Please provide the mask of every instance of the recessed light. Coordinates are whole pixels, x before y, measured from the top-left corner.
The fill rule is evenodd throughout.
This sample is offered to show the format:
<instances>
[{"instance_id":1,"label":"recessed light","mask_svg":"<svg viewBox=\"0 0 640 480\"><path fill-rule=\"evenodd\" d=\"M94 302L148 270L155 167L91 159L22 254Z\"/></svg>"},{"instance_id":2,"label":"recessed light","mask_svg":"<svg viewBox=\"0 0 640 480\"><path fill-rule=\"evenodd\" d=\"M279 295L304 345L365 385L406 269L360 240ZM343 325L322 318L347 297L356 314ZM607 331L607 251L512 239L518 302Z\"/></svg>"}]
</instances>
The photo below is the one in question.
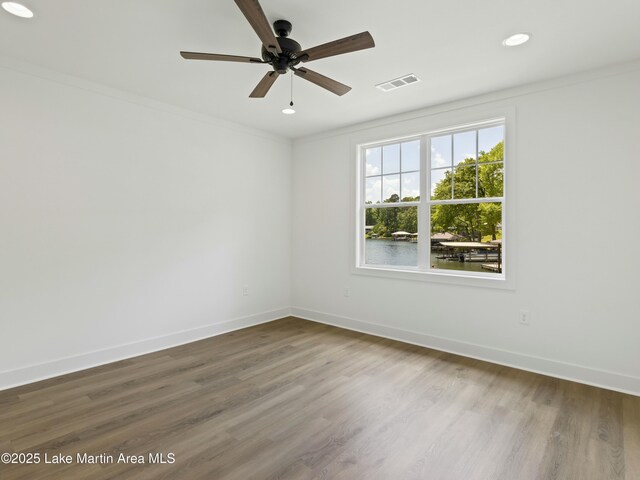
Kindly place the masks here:
<instances>
[{"instance_id":1,"label":"recessed light","mask_svg":"<svg viewBox=\"0 0 640 480\"><path fill-rule=\"evenodd\" d=\"M3 2L2 7L8 12L16 16L24 18L32 18L34 15L30 9L19 3L13 2Z\"/></svg>"},{"instance_id":2,"label":"recessed light","mask_svg":"<svg viewBox=\"0 0 640 480\"><path fill-rule=\"evenodd\" d=\"M521 45L527 42L531 38L531 34L527 33L516 33L503 40L502 45L508 47L512 47Z\"/></svg>"}]
</instances>

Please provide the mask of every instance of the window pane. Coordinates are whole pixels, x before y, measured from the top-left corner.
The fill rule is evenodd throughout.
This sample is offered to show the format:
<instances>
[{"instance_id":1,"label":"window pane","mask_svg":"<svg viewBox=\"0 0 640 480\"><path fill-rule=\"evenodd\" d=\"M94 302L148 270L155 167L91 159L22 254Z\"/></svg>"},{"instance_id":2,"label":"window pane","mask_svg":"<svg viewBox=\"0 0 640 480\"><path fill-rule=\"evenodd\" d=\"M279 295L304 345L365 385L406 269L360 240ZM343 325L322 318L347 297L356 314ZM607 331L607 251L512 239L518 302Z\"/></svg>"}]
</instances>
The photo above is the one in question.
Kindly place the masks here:
<instances>
[{"instance_id":1,"label":"window pane","mask_svg":"<svg viewBox=\"0 0 640 480\"><path fill-rule=\"evenodd\" d=\"M479 162L485 161L498 161L503 160L503 148L502 148L504 140L504 125L478 130L478 142ZM495 148L500 143L500 147L497 149Z\"/></svg>"},{"instance_id":2,"label":"window pane","mask_svg":"<svg viewBox=\"0 0 640 480\"><path fill-rule=\"evenodd\" d=\"M450 205L436 205L431 207L431 242L430 262L431 268L451 270L484 272L499 274L502 270L502 254L501 249L502 227L502 203L485 203Z\"/></svg>"},{"instance_id":3,"label":"window pane","mask_svg":"<svg viewBox=\"0 0 640 480\"><path fill-rule=\"evenodd\" d=\"M419 200L420 192L420 172L414 172L412 173L403 173L401 176L401 197L402 201L415 201Z\"/></svg>"},{"instance_id":4,"label":"window pane","mask_svg":"<svg viewBox=\"0 0 640 480\"><path fill-rule=\"evenodd\" d=\"M382 184L381 177L376 177L366 178L366 186L365 203L381 203L381 190Z\"/></svg>"},{"instance_id":5,"label":"window pane","mask_svg":"<svg viewBox=\"0 0 640 480\"><path fill-rule=\"evenodd\" d=\"M401 166L403 172L412 171L418 171L420 168L420 141L418 140L409 142L405 142L401 144Z\"/></svg>"},{"instance_id":6,"label":"window pane","mask_svg":"<svg viewBox=\"0 0 640 480\"><path fill-rule=\"evenodd\" d=\"M503 169L503 163L491 164L479 165L478 170L478 197L503 197L503 191L504 180Z\"/></svg>"},{"instance_id":7,"label":"window pane","mask_svg":"<svg viewBox=\"0 0 640 480\"><path fill-rule=\"evenodd\" d=\"M387 175L382 177L383 181L383 202L396 202L400 201L400 175Z\"/></svg>"},{"instance_id":8,"label":"window pane","mask_svg":"<svg viewBox=\"0 0 640 480\"><path fill-rule=\"evenodd\" d=\"M434 137L431 140L431 168L447 167L452 165L451 158L452 160L451 149L451 135L444 135L446 136Z\"/></svg>"},{"instance_id":9,"label":"window pane","mask_svg":"<svg viewBox=\"0 0 640 480\"><path fill-rule=\"evenodd\" d=\"M394 144L392 145L388 145L383 147L383 174L396 173L400 172L400 144Z\"/></svg>"},{"instance_id":10,"label":"window pane","mask_svg":"<svg viewBox=\"0 0 640 480\"><path fill-rule=\"evenodd\" d=\"M454 134L454 141L453 152L454 166L462 162L469 163L475 163L476 153L476 131L472 131L468 132L465 132Z\"/></svg>"},{"instance_id":11,"label":"window pane","mask_svg":"<svg viewBox=\"0 0 640 480\"><path fill-rule=\"evenodd\" d=\"M381 175L381 147L377 147L366 149L366 176L377 175Z\"/></svg>"},{"instance_id":12,"label":"window pane","mask_svg":"<svg viewBox=\"0 0 640 480\"><path fill-rule=\"evenodd\" d=\"M431 170L431 200L444 200L452 198L452 181L451 168L447 169Z\"/></svg>"},{"instance_id":13,"label":"window pane","mask_svg":"<svg viewBox=\"0 0 640 480\"><path fill-rule=\"evenodd\" d=\"M476 166L460 166L455 169L454 178L454 199L461 199L476 198Z\"/></svg>"},{"instance_id":14,"label":"window pane","mask_svg":"<svg viewBox=\"0 0 640 480\"><path fill-rule=\"evenodd\" d=\"M381 268L394 266L409 269L445 270L499 276L503 273L502 240L504 181L504 145L505 125L486 124L474 126L468 125L432 136L427 134L363 149L365 163L361 180L364 189L365 211L364 235L360 239L364 264ZM423 237L418 236L418 218L430 225L431 231L422 231ZM424 205L407 207L398 202L419 202L426 194L429 199ZM421 151L426 140L427 151ZM418 243L422 257L418 259Z\"/></svg>"},{"instance_id":15,"label":"window pane","mask_svg":"<svg viewBox=\"0 0 640 480\"><path fill-rule=\"evenodd\" d=\"M391 207L389 208L368 208L365 212L365 226L365 264L374 265L417 266L417 229L418 207Z\"/></svg>"}]
</instances>

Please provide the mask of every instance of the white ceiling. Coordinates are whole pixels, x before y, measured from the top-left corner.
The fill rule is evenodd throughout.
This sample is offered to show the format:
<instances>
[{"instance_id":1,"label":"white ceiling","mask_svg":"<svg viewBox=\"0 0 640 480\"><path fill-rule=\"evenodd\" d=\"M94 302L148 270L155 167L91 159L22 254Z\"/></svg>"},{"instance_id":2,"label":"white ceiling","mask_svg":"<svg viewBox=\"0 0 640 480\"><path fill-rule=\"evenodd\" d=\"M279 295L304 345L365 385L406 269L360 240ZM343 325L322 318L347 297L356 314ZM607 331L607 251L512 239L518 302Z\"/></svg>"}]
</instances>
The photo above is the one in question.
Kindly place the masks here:
<instances>
[{"instance_id":1,"label":"white ceiling","mask_svg":"<svg viewBox=\"0 0 640 480\"><path fill-rule=\"evenodd\" d=\"M316 2L295 0L260 0L269 21L285 18L293 23L292 38L306 48L366 30L370 31L376 43L376 48L308 63L307 67L354 87L352 91L340 98L298 77L294 78L294 101L298 114L285 116L280 111L289 101L289 77L280 77L265 99L248 99L248 95L269 67L264 65L183 60L177 52L186 50L260 57L260 41L232 0L112 0L99 2L83 0L23 0L37 15L31 20L18 19L0 10L0 54L151 98L291 138L303 136L359 122L487 92L611 64L640 58L640 0L324 0ZM412 72L423 81L385 94L373 85ZM509 34L521 31L532 32L532 40L522 47L507 49L500 42Z\"/></svg>"}]
</instances>

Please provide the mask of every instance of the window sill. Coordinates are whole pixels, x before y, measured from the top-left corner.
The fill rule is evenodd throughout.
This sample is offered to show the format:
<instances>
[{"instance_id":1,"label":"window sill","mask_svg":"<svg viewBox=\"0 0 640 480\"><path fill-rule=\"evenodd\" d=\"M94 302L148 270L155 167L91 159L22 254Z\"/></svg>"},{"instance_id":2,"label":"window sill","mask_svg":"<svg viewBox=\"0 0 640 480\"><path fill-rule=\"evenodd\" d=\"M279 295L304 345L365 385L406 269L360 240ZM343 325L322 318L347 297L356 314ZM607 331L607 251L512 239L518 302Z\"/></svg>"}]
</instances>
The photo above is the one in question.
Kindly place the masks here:
<instances>
[{"instance_id":1,"label":"window sill","mask_svg":"<svg viewBox=\"0 0 640 480\"><path fill-rule=\"evenodd\" d=\"M376 266L368 265L366 266L357 266L352 268L352 274L400 280L420 281L461 286L491 288L509 290L515 290L514 282L509 280L503 275L489 275L461 273L457 273L450 271L439 270L427 271L420 271L413 267L400 267Z\"/></svg>"}]
</instances>

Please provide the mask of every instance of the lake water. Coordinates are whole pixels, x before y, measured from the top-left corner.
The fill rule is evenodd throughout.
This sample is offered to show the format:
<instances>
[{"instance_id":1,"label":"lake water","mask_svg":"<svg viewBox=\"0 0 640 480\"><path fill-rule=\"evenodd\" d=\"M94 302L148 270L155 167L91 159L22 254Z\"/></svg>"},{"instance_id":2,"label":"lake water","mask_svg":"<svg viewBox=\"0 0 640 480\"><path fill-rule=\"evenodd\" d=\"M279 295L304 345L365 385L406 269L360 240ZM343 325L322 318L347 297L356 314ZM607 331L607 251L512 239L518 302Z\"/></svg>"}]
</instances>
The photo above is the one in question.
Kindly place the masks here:
<instances>
[{"instance_id":1,"label":"lake water","mask_svg":"<svg viewBox=\"0 0 640 480\"><path fill-rule=\"evenodd\" d=\"M367 239L365 242L365 260L366 264L390 265L401 266L417 266L417 243L380 239ZM437 252L431 253L431 264L433 268L468 271L477 271L488 272L481 267L481 262L467 262L449 261L436 258Z\"/></svg>"}]
</instances>

